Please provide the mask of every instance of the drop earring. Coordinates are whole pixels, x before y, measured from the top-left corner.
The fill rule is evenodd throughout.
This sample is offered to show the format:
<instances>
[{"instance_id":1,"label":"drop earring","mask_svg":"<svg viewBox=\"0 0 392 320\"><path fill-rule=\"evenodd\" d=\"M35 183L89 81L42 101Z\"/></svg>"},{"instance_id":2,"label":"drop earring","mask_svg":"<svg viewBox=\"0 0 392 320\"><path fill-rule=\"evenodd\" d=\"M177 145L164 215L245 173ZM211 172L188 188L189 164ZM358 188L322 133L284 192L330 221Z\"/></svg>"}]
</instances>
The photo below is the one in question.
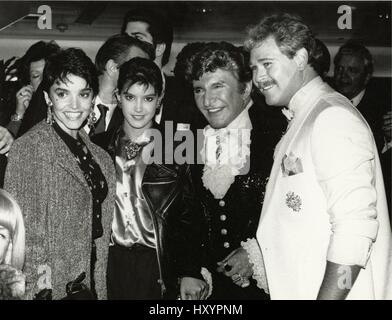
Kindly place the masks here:
<instances>
[{"instance_id":1,"label":"drop earring","mask_svg":"<svg viewBox=\"0 0 392 320\"><path fill-rule=\"evenodd\" d=\"M162 102L160 101L157 106L155 114L158 115L160 112L162 106Z\"/></svg>"},{"instance_id":2,"label":"drop earring","mask_svg":"<svg viewBox=\"0 0 392 320\"><path fill-rule=\"evenodd\" d=\"M50 125L54 124L53 123L53 119L52 108L53 104L51 103L49 103L47 108L47 112L46 123Z\"/></svg>"},{"instance_id":3,"label":"drop earring","mask_svg":"<svg viewBox=\"0 0 392 320\"><path fill-rule=\"evenodd\" d=\"M94 105L92 105L91 111L88 117L87 124L90 129L92 129L95 125L98 119L97 120L96 114L93 110Z\"/></svg>"}]
</instances>

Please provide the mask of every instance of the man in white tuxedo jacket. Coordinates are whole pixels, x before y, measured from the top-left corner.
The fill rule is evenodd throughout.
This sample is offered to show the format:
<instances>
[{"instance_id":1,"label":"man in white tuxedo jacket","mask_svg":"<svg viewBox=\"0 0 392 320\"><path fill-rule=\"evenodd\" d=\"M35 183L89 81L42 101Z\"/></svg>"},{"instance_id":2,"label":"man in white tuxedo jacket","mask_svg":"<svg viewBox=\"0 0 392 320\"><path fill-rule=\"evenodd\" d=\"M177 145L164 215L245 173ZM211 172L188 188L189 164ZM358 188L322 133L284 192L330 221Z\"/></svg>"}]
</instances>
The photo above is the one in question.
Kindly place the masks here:
<instances>
[{"instance_id":1,"label":"man in white tuxedo jacket","mask_svg":"<svg viewBox=\"0 0 392 320\"><path fill-rule=\"evenodd\" d=\"M257 234L257 239L260 247L259 264L255 265L255 277L266 274L271 299L392 299L391 271L392 242L383 179L378 155L373 136L365 120L347 98L336 92L323 82L313 68L315 43L312 32L299 17L286 14L268 16L250 30L245 46L250 52L250 62L253 73L253 81L266 98L267 105L286 107L282 111L290 119L287 130L275 149L274 162L267 188Z\"/></svg>"}]
</instances>

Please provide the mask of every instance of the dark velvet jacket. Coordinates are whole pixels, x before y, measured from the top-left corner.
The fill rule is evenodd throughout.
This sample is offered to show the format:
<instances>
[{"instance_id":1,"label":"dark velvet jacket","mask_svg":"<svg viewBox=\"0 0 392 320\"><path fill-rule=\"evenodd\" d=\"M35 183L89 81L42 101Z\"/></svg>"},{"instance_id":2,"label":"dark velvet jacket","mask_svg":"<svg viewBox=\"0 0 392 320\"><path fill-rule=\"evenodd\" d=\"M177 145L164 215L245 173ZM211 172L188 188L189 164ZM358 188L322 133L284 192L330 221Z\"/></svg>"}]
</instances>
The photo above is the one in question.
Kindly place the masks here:
<instances>
[{"instance_id":1,"label":"dark velvet jacket","mask_svg":"<svg viewBox=\"0 0 392 320\"><path fill-rule=\"evenodd\" d=\"M224 258L234 250L241 247L241 241L245 241L249 238L255 237L262 207L266 184L272 167L274 149L282 135L282 130L286 125L283 115L278 115L281 121L278 123L270 121L270 109L265 110L256 104L249 109L249 114L252 124L250 152L250 168L248 174L236 176L233 183L222 200L215 199L211 192L203 186L202 177L204 164L197 166L194 172L194 179L197 191L201 198L204 209L206 225L205 224L206 236L204 240L206 247L206 260L210 271L216 270L216 263Z\"/></svg>"},{"instance_id":2,"label":"dark velvet jacket","mask_svg":"<svg viewBox=\"0 0 392 320\"><path fill-rule=\"evenodd\" d=\"M151 211L157 242L157 253L160 270L163 298L175 298L178 293L178 278L185 276L200 278L201 263L200 259L202 246L201 239L201 230L202 212L199 201L196 196L190 172L190 166L186 164L182 165L154 163L147 165L142 182L142 191ZM115 162L115 144L122 128L118 128L95 136L91 139L106 150ZM163 134L164 130L156 126ZM165 142L165 137L161 140ZM162 150L166 150L164 145Z\"/></svg>"}]
</instances>

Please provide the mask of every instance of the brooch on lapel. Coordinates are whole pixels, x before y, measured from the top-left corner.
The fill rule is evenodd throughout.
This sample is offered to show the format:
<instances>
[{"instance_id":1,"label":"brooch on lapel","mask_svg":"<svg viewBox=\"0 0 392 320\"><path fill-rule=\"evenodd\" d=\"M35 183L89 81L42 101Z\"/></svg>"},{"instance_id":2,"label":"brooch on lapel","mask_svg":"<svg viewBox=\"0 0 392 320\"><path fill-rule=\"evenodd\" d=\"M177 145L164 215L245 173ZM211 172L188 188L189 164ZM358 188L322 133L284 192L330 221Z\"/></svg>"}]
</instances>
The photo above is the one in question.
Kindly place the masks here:
<instances>
[{"instance_id":1,"label":"brooch on lapel","mask_svg":"<svg viewBox=\"0 0 392 320\"><path fill-rule=\"evenodd\" d=\"M294 192L291 192L291 191L286 194L286 205L294 211L298 213L301 209L302 202L300 197L299 196L294 194Z\"/></svg>"},{"instance_id":2,"label":"brooch on lapel","mask_svg":"<svg viewBox=\"0 0 392 320\"><path fill-rule=\"evenodd\" d=\"M292 176L297 174L303 172L303 169L301 159L299 158L291 152L290 151L289 155L285 154L282 160L281 167L283 175L283 177Z\"/></svg>"}]
</instances>

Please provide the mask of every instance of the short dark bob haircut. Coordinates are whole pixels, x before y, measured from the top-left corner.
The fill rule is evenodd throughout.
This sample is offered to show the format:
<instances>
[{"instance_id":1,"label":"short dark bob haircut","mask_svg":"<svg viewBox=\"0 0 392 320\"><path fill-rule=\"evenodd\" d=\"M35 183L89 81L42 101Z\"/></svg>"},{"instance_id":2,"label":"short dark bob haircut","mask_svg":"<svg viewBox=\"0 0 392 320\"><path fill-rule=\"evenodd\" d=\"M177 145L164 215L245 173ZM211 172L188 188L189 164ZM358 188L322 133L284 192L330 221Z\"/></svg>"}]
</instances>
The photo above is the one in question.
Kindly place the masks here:
<instances>
[{"instance_id":1,"label":"short dark bob haircut","mask_svg":"<svg viewBox=\"0 0 392 320\"><path fill-rule=\"evenodd\" d=\"M43 76L42 86L45 91L49 93L50 87L58 80L64 83L67 81L67 77L71 74L83 78L87 83L87 87L91 88L95 97L98 93L99 87L97 73L94 64L84 51L78 48L67 48L69 49L62 50L58 53L50 57L49 58L45 66Z\"/></svg>"},{"instance_id":2,"label":"short dark bob haircut","mask_svg":"<svg viewBox=\"0 0 392 320\"><path fill-rule=\"evenodd\" d=\"M135 84L139 84L143 85L147 87L150 85L154 88L156 94L160 96L162 92L163 84L162 73L158 66L151 60L139 57L135 57L122 65L120 69L118 81L117 86L120 94L123 92L128 90L131 86Z\"/></svg>"}]
</instances>

